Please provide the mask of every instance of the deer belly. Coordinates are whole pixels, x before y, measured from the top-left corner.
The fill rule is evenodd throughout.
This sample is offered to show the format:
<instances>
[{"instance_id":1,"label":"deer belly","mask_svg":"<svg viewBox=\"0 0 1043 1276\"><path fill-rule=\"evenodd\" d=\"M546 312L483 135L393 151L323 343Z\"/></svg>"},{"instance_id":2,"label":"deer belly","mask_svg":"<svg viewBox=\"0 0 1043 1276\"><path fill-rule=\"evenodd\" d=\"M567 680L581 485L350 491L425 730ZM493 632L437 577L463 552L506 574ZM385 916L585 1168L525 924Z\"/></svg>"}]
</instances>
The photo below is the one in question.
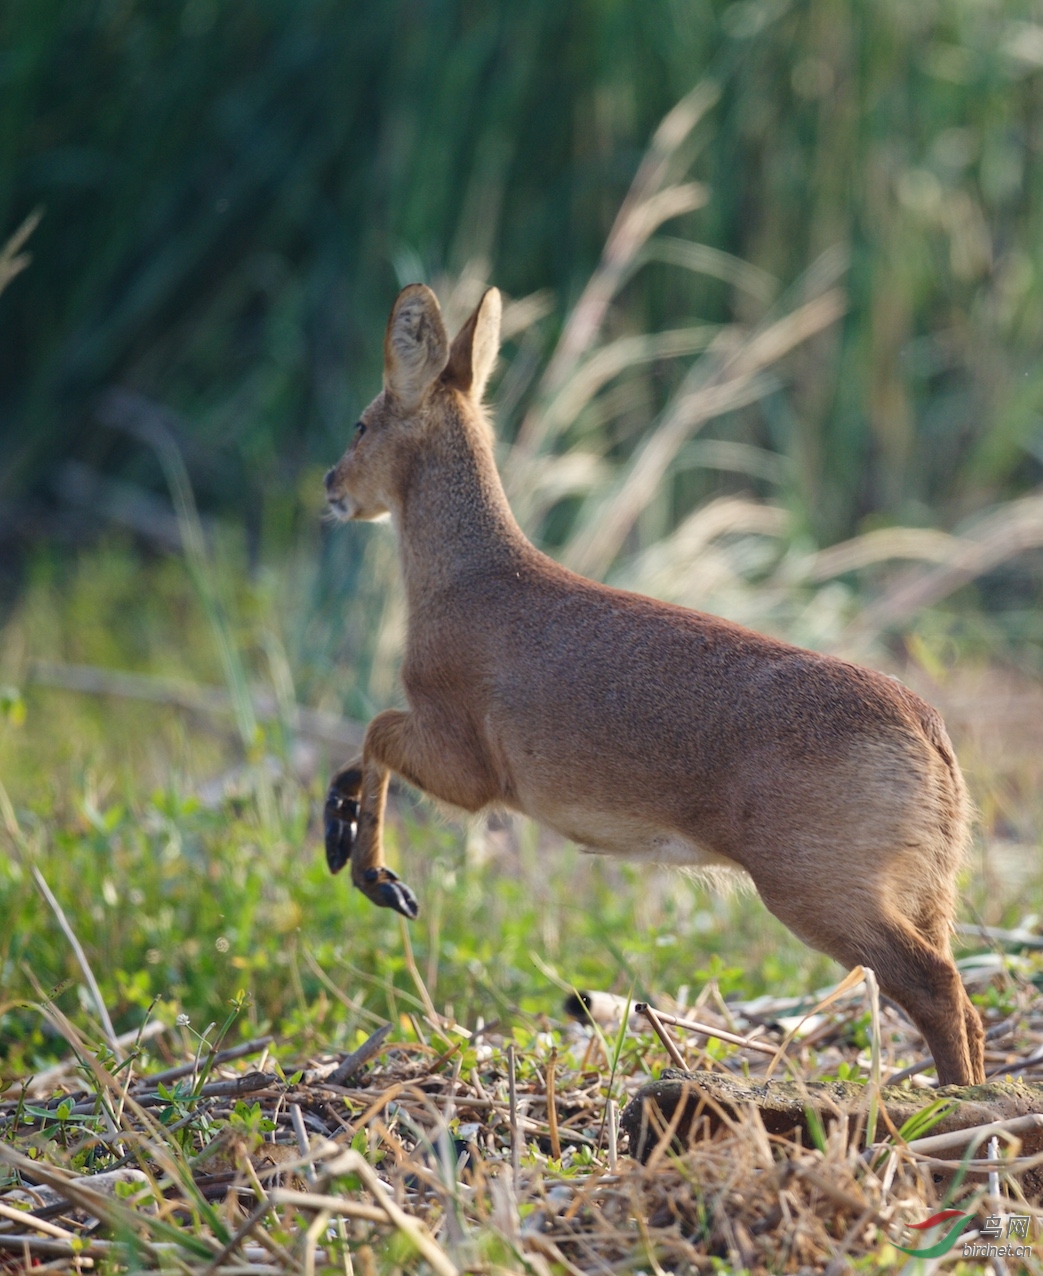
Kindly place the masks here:
<instances>
[{"instance_id":1,"label":"deer belly","mask_svg":"<svg viewBox=\"0 0 1043 1276\"><path fill-rule=\"evenodd\" d=\"M650 827L648 823L616 811L564 805L526 812L589 852L612 855L630 859L640 859L655 863L696 868L714 866L739 868L734 861L702 845L679 830Z\"/></svg>"}]
</instances>

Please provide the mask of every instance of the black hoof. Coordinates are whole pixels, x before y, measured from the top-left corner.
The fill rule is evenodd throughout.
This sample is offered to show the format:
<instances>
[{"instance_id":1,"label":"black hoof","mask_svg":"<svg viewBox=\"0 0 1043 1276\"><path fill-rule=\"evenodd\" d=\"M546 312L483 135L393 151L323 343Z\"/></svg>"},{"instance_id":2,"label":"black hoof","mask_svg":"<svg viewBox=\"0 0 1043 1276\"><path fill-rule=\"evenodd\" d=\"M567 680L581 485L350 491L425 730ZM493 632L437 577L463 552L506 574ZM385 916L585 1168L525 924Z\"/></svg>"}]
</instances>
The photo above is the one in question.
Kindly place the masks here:
<instances>
[{"instance_id":1,"label":"black hoof","mask_svg":"<svg viewBox=\"0 0 1043 1276\"><path fill-rule=\"evenodd\" d=\"M391 908L411 920L415 920L419 913L419 904L414 892L391 870L385 867L368 869L358 886L372 902L381 907Z\"/></svg>"},{"instance_id":2,"label":"black hoof","mask_svg":"<svg viewBox=\"0 0 1043 1276\"><path fill-rule=\"evenodd\" d=\"M336 874L349 862L356 842L358 826L359 804L356 793L362 774L358 772L349 772L336 777L331 785L324 808L325 844L327 862L331 873Z\"/></svg>"}]
</instances>

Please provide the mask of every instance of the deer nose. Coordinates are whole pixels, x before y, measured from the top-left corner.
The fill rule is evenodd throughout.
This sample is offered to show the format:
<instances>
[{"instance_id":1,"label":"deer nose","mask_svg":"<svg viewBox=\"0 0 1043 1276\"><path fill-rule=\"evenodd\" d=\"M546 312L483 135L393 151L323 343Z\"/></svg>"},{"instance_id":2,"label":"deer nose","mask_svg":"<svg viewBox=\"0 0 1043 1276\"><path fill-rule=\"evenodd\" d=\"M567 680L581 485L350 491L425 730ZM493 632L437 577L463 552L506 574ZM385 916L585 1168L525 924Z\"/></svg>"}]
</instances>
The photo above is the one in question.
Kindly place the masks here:
<instances>
[{"instance_id":1,"label":"deer nose","mask_svg":"<svg viewBox=\"0 0 1043 1276\"><path fill-rule=\"evenodd\" d=\"M324 477L324 485L327 492L331 491L335 477L335 468L330 468L326 473Z\"/></svg>"}]
</instances>

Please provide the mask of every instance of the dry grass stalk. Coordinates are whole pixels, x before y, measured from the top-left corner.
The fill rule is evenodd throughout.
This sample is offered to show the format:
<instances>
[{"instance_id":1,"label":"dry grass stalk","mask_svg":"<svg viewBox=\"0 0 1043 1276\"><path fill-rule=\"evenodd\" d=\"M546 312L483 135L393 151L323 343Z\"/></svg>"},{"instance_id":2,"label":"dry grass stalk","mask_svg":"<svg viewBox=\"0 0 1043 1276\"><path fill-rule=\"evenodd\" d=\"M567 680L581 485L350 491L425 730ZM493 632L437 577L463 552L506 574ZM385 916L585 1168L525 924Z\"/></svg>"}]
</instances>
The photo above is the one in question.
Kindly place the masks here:
<instances>
[{"instance_id":1,"label":"dry grass stalk","mask_svg":"<svg viewBox=\"0 0 1043 1276\"><path fill-rule=\"evenodd\" d=\"M768 385L762 375L788 351L835 321L844 311L844 298L839 289L833 289L739 341L736 349L712 350L689 373L678 392L638 448L613 490L597 501L568 542L563 558L573 569L587 575L600 576L614 560L638 516L652 498L685 441L707 420L762 397Z\"/></svg>"},{"instance_id":2,"label":"dry grass stalk","mask_svg":"<svg viewBox=\"0 0 1043 1276\"><path fill-rule=\"evenodd\" d=\"M63 1240L70 1241L76 1238L73 1233L50 1222L43 1218L36 1218L19 1209L13 1208L0 1202L0 1217L17 1223L22 1226L27 1226L46 1235Z\"/></svg>"},{"instance_id":3,"label":"dry grass stalk","mask_svg":"<svg viewBox=\"0 0 1043 1276\"><path fill-rule=\"evenodd\" d=\"M557 1056L557 1051L553 1050L546 1066L546 1094L548 1125L551 1147L551 1154L554 1160L560 1161L562 1153L557 1120L557 1110L555 1098L555 1068Z\"/></svg>"},{"instance_id":4,"label":"dry grass stalk","mask_svg":"<svg viewBox=\"0 0 1043 1276\"><path fill-rule=\"evenodd\" d=\"M641 248L664 221L701 206L706 200L706 190L697 184L671 185L670 180L680 150L700 119L715 103L720 92L714 84L704 81L687 94L660 122L611 230L600 263L570 315L557 348L543 378L543 386L553 394L567 380L600 331L609 304L633 266ZM533 447L539 427L539 415L531 414L523 424L519 438L524 447Z\"/></svg>"},{"instance_id":5,"label":"dry grass stalk","mask_svg":"<svg viewBox=\"0 0 1043 1276\"><path fill-rule=\"evenodd\" d=\"M956 1148L970 1146L976 1149L983 1141L995 1135L1001 1134L1014 1136L1035 1129L1043 1128L1043 1114L1030 1114L1009 1120L993 1122L980 1126L970 1127L942 1135L929 1136L911 1141L905 1145L909 1150L926 1154Z\"/></svg>"},{"instance_id":6,"label":"dry grass stalk","mask_svg":"<svg viewBox=\"0 0 1043 1276\"><path fill-rule=\"evenodd\" d=\"M759 267L708 245L668 236L657 236L646 244L640 255L643 261L654 261L677 266L720 279L743 291L767 308L775 298L779 288L778 279Z\"/></svg>"},{"instance_id":7,"label":"dry grass stalk","mask_svg":"<svg viewBox=\"0 0 1043 1276\"><path fill-rule=\"evenodd\" d=\"M13 279L30 264L32 257L30 253L21 251L43 216L43 209L38 209L28 216L0 250L0 294Z\"/></svg>"},{"instance_id":8,"label":"dry grass stalk","mask_svg":"<svg viewBox=\"0 0 1043 1276\"><path fill-rule=\"evenodd\" d=\"M542 435L556 434L571 424L605 384L623 372L640 364L698 353L706 348L721 330L716 326L704 325L696 327L622 337L594 351L576 370L547 405L542 414Z\"/></svg>"},{"instance_id":9,"label":"dry grass stalk","mask_svg":"<svg viewBox=\"0 0 1043 1276\"><path fill-rule=\"evenodd\" d=\"M652 1011L656 1019L649 1021L680 1027L686 1030L756 1051L774 1057L778 1051L776 1046L732 1033L713 1025L704 1024L697 1021L668 1014L660 1010ZM643 1003L637 1003L634 1010L647 1015L652 1008Z\"/></svg>"},{"instance_id":10,"label":"dry grass stalk","mask_svg":"<svg viewBox=\"0 0 1043 1276\"><path fill-rule=\"evenodd\" d=\"M94 1003L110 1049L118 1063L124 1058L122 1049L98 985L85 953L62 908L37 866L33 864L30 869L33 879L55 917L75 956Z\"/></svg>"},{"instance_id":11,"label":"dry grass stalk","mask_svg":"<svg viewBox=\"0 0 1043 1276\"><path fill-rule=\"evenodd\" d=\"M640 1003L634 1006L635 1012L644 1016L652 1027L674 1064L681 1069L687 1068L687 1064L677 1045L666 1031L662 1020L654 1008L646 1003Z\"/></svg>"},{"instance_id":12,"label":"dry grass stalk","mask_svg":"<svg viewBox=\"0 0 1043 1276\"><path fill-rule=\"evenodd\" d=\"M902 624L918 611L937 603L970 581L1020 553L1043 545L1043 496L1035 495L1008 503L983 519L963 537L956 538L948 559L931 569L916 571L900 579L858 617L851 627L851 637L862 637Z\"/></svg>"},{"instance_id":13,"label":"dry grass stalk","mask_svg":"<svg viewBox=\"0 0 1043 1276\"><path fill-rule=\"evenodd\" d=\"M731 329L718 332L707 354L691 370L617 480L606 482L599 458L585 456L577 469L567 448L560 456L557 444L572 423L608 382L642 363L698 353L714 338L714 329L706 326L648 335L626 336L597 347L609 305L624 280L646 260L663 259L731 278L765 297L775 291L773 281L701 246L668 239L650 246L649 238L663 221L698 206L705 193L694 183L671 184L673 171L683 162L682 149L693 128L717 95L712 86L699 86L666 117L656 133L612 228L600 263L569 316L504 467L505 482L518 518L531 529L558 498L570 491L591 493L583 518L565 548L564 560L585 574L601 575L619 552L640 511L647 505L685 441L707 420L758 398L773 384L765 372L794 347L833 322L844 309L843 295L831 285L837 273L832 266L811 279L804 303L759 325L750 334Z\"/></svg>"}]
</instances>

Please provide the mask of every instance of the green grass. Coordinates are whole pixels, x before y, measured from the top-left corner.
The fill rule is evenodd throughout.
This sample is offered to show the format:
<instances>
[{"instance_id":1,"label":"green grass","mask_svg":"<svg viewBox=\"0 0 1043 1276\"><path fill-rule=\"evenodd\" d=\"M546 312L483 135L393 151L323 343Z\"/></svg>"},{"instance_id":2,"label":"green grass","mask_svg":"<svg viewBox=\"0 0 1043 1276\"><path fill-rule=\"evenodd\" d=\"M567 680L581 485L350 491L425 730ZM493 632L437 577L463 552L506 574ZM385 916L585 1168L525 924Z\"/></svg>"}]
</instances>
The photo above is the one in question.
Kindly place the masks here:
<instances>
[{"instance_id":1,"label":"green grass","mask_svg":"<svg viewBox=\"0 0 1043 1276\"><path fill-rule=\"evenodd\" d=\"M337 751L303 753L283 723L269 721L246 746L236 716L67 692L33 682L32 660L78 663L221 686L223 634L253 691L278 690L281 671L300 700L362 715L394 685L396 654L388 598L366 574L389 546L363 530L351 553L358 593L336 605L309 574L306 545L295 560L246 571L241 542L224 531L204 564L206 590L180 560L148 560L116 542L60 562L41 557L0 640L0 918L0 1185L3 1196L60 1168L93 1175L127 1158L138 1178L102 1208L102 1228L55 1242L66 1260L80 1246L104 1270L206 1270L228 1245L282 1273L353 1269L383 1276L419 1268L409 1228L420 1221L461 1271L528 1272L542 1241L526 1222L571 1201L573 1223L548 1225L577 1271L675 1269L697 1258L703 1270L779 1271L798 1245L812 1271L845 1243L857 1271L892 1271L903 1227L952 1202L906 1157L885 1189L856 1147L834 1138L805 1149L743 1125L646 1170L621 1156L614 1175L607 1138L613 1113L668 1057L650 1033L608 1031L600 1049L587 1031L563 1026L564 988L597 988L663 1005L702 994L804 996L836 982L843 972L799 943L751 895L715 895L678 874L582 855L523 820L501 827L450 822L402 788L394 797L385 836L389 861L417 891L423 911L415 924L372 905L325 866L317 813ZM906 676L973 706L952 717L982 819L961 915L1014 926L1043 911L1041 757L1032 725L994 712L998 685L1027 696L1036 690L1009 670L973 665L958 614L928 613L910 633ZM789 1064L803 1079L864 1081L871 1048L902 1067L919 1046L893 1019L881 1038L858 996L838 1013L834 1040L790 1047ZM1012 956L973 993L991 1025L1013 1017L1003 1050L1027 1055L1043 954ZM298 1146L288 1104L321 1116L338 1144L311 1135L311 1190L331 1194L348 1222L325 1228L323 1197L289 1198L272 1173L273 1138L291 1158ZM387 1052L354 1087L328 1094L314 1063L353 1050L383 1022L393 1025ZM211 1070L210 1051L273 1034L238 1067L263 1069L256 1090L228 1098L229 1067ZM107 1046L98 999L118 1034L166 1024L118 1066ZM570 1121L560 1159L551 1155L545 1077L554 1062L559 1121ZM539 1122L512 1143L507 1073L514 1065L519 1095ZM477 1138L478 1182L465 1180L438 1149ZM35 1096L24 1090L30 1077L73 1053L80 1064ZM374 1210L385 1194L389 1182L408 1216L397 1223ZM698 1066L734 1064L735 1048L713 1041ZM175 1082L153 1083L150 1072L196 1061L196 1072ZM335 664L339 611L358 660ZM999 841L1021 845L1015 877L994 858ZM974 1186L956 1195L966 1211L993 1209ZM890 1225L867 1229L865 1220L887 1207ZM815 1186L826 1180L845 1193L839 1204ZM736 1247L737 1220L756 1241ZM348 1146L363 1159L333 1168ZM457 1029L487 1028L477 1045Z\"/></svg>"},{"instance_id":2,"label":"green grass","mask_svg":"<svg viewBox=\"0 0 1043 1276\"><path fill-rule=\"evenodd\" d=\"M36 1001L42 990L81 1025L94 1013L75 956L30 874L34 865L52 888L86 954L118 1031L135 1027L158 997L164 1017L184 1012L197 1027L222 1018L231 999L246 994L236 1033L276 1032L309 1047L348 1045L373 1016L397 1019L420 1004L404 946L406 937L433 998L465 1024L494 1019L531 1025L560 1015L561 991L544 972L549 966L564 983L654 998L716 979L722 992L801 994L831 981L838 968L801 945L750 896L717 894L677 874L580 854L523 820L498 830L448 821L404 788L393 801L387 834L388 858L420 895L422 918L408 929L325 869L318 818L326 777L341 758L336 750L306 756L307 777L294 772L292 744L280 724L269 725L245 763L233 719L192 715L178 709L38 687L26 679L30 657L173 674L207 685L221 678L211 628L179 562L140 562L129 550L110 547L58 568L42 565L3 635L3 682L13 684L0 730L0 771L19 830L0 832L8 851L0 860L0 983L5 1001ZM1039 828L1038 757L1013 747L994 757L968 735L965 757L985 824L966 894L969 907L993 924L1017 923L1043 901L1043 879L1030 873L1028 887L1009 891L990 873L984 848L994 831L1018 827L1028 855ZM296 571L271 570L232 588L241 656L255 684L271 677L266 652L283 641L287 596L300 586ZM4 1075L23 1075L66 1049L37 1013L8 1008L0 1021ZM346 672L317 701L360 703L367 698ZM941 645L932 671L943 678L947 646Z\"/></svg>"},{"instance_id":3,"label":"green grass","mask_svg":"<svg viewBox=\"0 0 1043 1276\"><path fill-rule=\"evenodd\" d=\"M82 981L69 948L27 873L30 858L53 886L90 958L119 1028L133 1025L156 995L200 1022L220 1016L221 1008L240 988L251 996L242 1031L310 1025L319 1034L349 1033L357 1020L332 1001L309 964L316 961L339 988L377 1014L388 1013L388 987L416 996L405 970L399 919L375 908L325 867L317 818L330 759L307 785L291 774L277 730L260 748L279 771L265 818L258 797L258 767L238 777L239 794L205 809L194 795L203 782L234 766L240 751L230 726L189 720L180 711L26 686L18 709L0 728L0 767L24 833L24 850L2 860L0 902L10 924L1 943L6 996L29 995L28 972L47 990L69 981L62 1006L74 1004ZM436 976L432 992L463 1020L558 1012L561 996L534 965L533 954L576 985L645 992L701 982L700 973L711 964L729 991L740 977L760 986L804 958L799 945L746 899L709 896L678 875L655 874L650 885L637 868L579 855L522 825L487 859L484 832L446 823L403 793L388 828L388 855L419 893L425 911L410 935L420 968ZM175 673L209 683L217 679L205 623L176 563L137 568L128 553L109 552L90 557L58 579L43 571L5 634L9 661L17 650L55 659ZM27 1039L25 1016L3 1025L8 1051ZM272 591L268 625L281 613ZM36 1024L31 1049L46 1052Z\"/></svg>"},{"instance_id":4,"label":"green grass","mask_svg":"<svg viewBox=\"0 0 1043 1276\"><path fill-rule=\"evenodd\" d=\"M118 1031L138 1025L157 996L164 1016L186 1012L198 1026L219 1017L240 990L248 997L237 1031L250 1035L273 1030L317 1047L345 1045L368 1013L384 1017L417 1009L417 990L406 968L403 927L396 916L376 909L342 878L328 876L315 816L321 806L322 778L305 787L289 776L277 779L267 821L249 772L240 781L241 792L208 810L194 796L190 776L173 768L164 787L149 790L127 755L157 746L156 736L128 738L133 722L151 732L157 715L120 712L123 760L111 768L85 744L78 764L59 765L36 794L14 799L23 836L19 850L0 861L0 906L7 923L0 947L5 998L33 998L34 981L74 1019L90 1011L77 961L28 872L34 864L51 886L86 952ZM465 1024L494 1018L522 1024L560 1015L562 994L541 970L549 964L568 983L649 997L716 978L724 992L824 983L831 968L824 959L814 959L748 899L710 896L683 877L585 857L522 825L514 846L476 863L484 835L448 824L403 795L388 826L388 858L418 892L424 911L407 936L433 998ZM29 1012L11 1010L0 1021L7 1075L25 1074L65 1047ZM78 716L64 692L30 692L25 725L4 727L3 757L30 750L34 720L57 712L68 730ZM346 1011L333 987L361 1009Z\"/></svg>"}]
</instances>

